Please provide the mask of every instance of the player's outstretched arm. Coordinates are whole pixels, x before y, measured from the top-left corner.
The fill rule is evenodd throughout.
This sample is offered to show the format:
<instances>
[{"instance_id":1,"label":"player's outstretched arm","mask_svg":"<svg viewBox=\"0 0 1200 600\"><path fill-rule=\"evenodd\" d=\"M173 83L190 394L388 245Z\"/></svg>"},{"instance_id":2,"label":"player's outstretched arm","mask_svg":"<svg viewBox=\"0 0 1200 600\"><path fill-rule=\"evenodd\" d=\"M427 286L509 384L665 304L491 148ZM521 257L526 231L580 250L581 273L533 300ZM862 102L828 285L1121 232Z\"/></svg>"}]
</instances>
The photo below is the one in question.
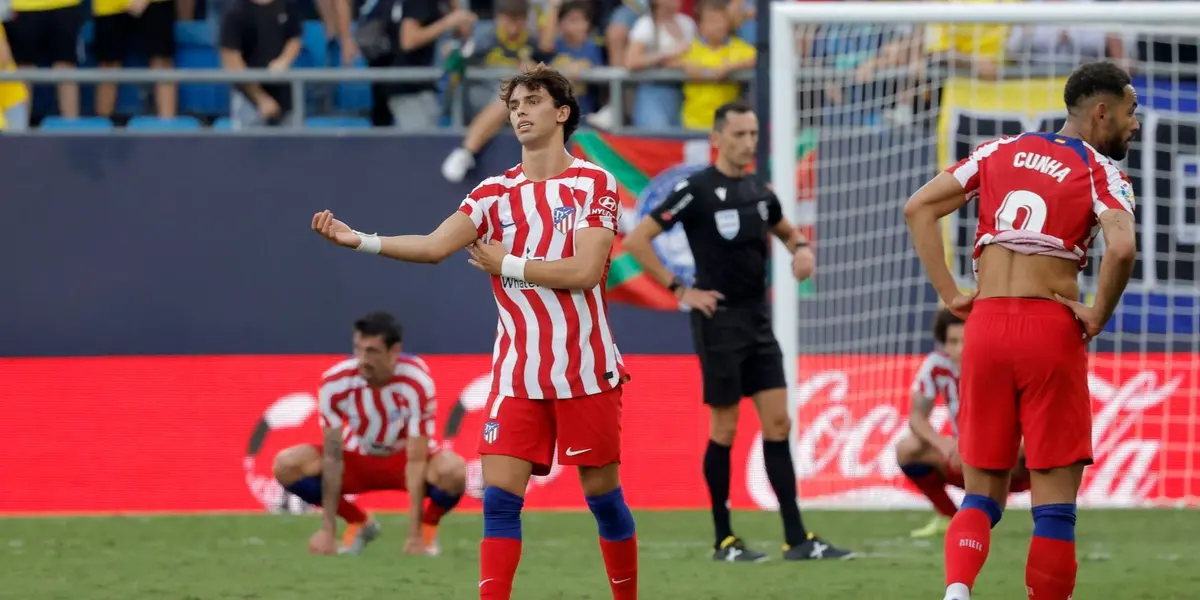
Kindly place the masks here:
<instances>
[{"instance_id":1,"label":"player's outstretched arm","mask_svg":"<svg viewBox=\"0 0 1200 600\"><path fill-rule=\"evenodd\" d=\"M1133 215L1125 210L1109 209L1100 214L1099 221L1104 235L1105 251L1101 261L1094 306L1089 307L1073 299L1057 297L1059 301L1069 306L1084 325L1086 332L1086 339L1090 340L1101 332L1113 315L1132 274L1136 258L1135 220Z\"/></svg>"},{"instance_id":2,"label":"player's outstretched arm","mask_svg":"<svg viewBox=\"0 0 1200 600\"><path fill-rule=\"evenodd\" d=\"M410 505L410 515L408 527L408 536L405 544L404 551L409 554L423 554L425 550L421 532L422 514L426 492L426 486L425 475L428 463L429 438L424 436L413 436L408 438L406 450L407 461L405 468L406 484Z\"/></svg>"},{"instance_id":3,"label":"player's outstretched arm","mask_svg":"<svg viewBox=\"0 0 1200 600\"><path fill-rule=\"evenodd\" d=\"M478 232L470 217L456 211L429 235L408 235L385 237L356 231L334 217L330 211L326 210L315 214L312 223L312 229L334 244L367 253L376 254L401 261L417 263L438 263L472 243L478 236Z\"/></svg>"},{"instance_id":4,"label":"player's outstretched arm","mask_svg":"<svg viewBox=\"0 0 1200 600\"><path fill-rule=\"evenodd\" d=\"M337 526L337 511L341 497L343 469L343 440L341 428L335 427L324 427L323 432L323 450L321 479L322 499L323 528L336 538Z\"/></svg>"},{"instance_id":5,"label":"player's outstretched arm","mask_svg":"<svg viewBox=\"0 0 1200 600\"><path fill-rule=\"evenodd\" d=\"M935 289L944 303L954 311L956 304L962 304L962 299L956 282L945 260L945 250L941 232L938 225L940 219L954 212L966 204L967 198L962 184L950 173L942 172L914 193L905 204L904 213L916 252Z\"/></svg>"},{"instance_id":6,"label":"player's outstretched arm","mask_svg":"<svg viewBox=\"0 0 1200 600\"><path fill-rule=\"evenodd\" d=\"M587 227L576 230L574 239L575 251L573 256L558 260L533 260L509 254L498 240L487 244L477 241L468 248L471 265L489 273L517 279L550 289L589 290L602 283L605 266L615 238L615 231L602 227Z\"/></svg>"}]
</instances>

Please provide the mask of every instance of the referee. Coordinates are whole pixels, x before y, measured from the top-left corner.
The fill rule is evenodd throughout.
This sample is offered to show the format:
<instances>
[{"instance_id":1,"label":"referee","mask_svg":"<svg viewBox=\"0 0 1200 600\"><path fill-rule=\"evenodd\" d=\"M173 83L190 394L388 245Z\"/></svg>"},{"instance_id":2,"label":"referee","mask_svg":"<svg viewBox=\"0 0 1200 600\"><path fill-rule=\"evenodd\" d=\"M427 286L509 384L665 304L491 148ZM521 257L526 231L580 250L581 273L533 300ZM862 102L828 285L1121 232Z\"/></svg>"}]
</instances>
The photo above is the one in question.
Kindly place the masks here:
<instances>
[{"instance_id":1,"label":"referee","mask_svg":"<svg viewBox=\"0 0 1200 600\"><path fill-rule=\"evenodd\" d=\"M772 330L767 294L766 271L770 234L777 236L793 254L793 272L800 281L811 276L816 259L804 237L784 218L778 198L758 178L744 175L754 159L760 127L751 106L737 101L716 109L711 141L718 154L713 165L686 178L623 242L649 275L674 292L683 304L690 306L693 343L701 364L704 401L711 409L710 432L703 468L710 494L715 533L713 560L736 562L761 562L769 556L748 547L733 533L728 505L731 465L730 451L736 432L741 398L752 397L761 422L765 469L780 506L785 542L783 556L785 560L850 558L852 552L834 547L804 529L796 497L796 479L789 443L790 426L782 354ZM695 287L689 287L663 266L650 244L653 238L678 223L682 224L696 262Z\"/></svg>"}]
</instances>

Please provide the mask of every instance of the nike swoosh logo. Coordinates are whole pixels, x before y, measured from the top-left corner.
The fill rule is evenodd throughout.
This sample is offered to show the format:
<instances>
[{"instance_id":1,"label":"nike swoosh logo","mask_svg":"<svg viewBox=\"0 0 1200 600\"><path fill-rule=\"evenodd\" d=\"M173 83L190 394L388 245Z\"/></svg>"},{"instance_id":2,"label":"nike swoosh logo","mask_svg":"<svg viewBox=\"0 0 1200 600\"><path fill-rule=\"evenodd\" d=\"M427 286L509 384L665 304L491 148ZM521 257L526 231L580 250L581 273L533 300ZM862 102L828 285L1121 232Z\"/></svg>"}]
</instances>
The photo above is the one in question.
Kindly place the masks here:
<instances>
[{"instance_id":1,"label":"nike swoosh logo","mask_svg":"<svg viewBox=\"0 0 1200 600\"><path fill-rule=\"evenodd\" d=\"M572 450L571 448L567 448L565 451L566 456L576 456L590 451L591 449Z\"/></svg>"},{"instance_id":2,"label":"nike swoosh logo","mask_svg":"<svg viewBox=\"0 0 1200 600\"><path fill-rule=\"evenodd\" d=\"M613 579L611 580L612 584L617 585L630 581L633 578L628 578L620 580Z\"/></svg>"},{"instance_id":3,"label":"nike swoosh logo","mask_svg":"<svg viewBox=\"0 0 1200 600\"><path fill-rule=\"evenodd\" d=\"M511 227L515 225L515 222L500 222L500 227L503 228L507 228Z\"/></svg>"},{"instance_id":4,"label":"nike swoosh logo","mask_svg":"<svg viewBox=\"0 0 1200 600\"><path fill-rule=\"evenodd\" d=\"M493 580L494 579L489 578L479 582L479 588L482 588L484 584L485 584Z\"/></svg>"}]
</instances>

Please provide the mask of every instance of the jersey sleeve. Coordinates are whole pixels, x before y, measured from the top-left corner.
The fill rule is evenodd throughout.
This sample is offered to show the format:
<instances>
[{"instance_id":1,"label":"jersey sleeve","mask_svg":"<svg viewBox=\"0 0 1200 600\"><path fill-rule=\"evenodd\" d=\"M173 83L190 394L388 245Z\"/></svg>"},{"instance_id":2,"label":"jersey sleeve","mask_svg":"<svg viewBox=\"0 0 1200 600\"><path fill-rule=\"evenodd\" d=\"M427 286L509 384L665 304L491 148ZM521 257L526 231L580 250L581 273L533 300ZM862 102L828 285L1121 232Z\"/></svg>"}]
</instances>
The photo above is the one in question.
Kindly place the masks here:
<instances>
[{"instance_id":1,"label":"jersey sleeve","mask_svg":"<svg viewBox=\"0 0 1200 600\"><path fill-rule=\"evenodd\" d=\"M345 420L334 400L334 396L337 391L337 381L323 381L318 393L319 422L322 428L336 428L340 429L344 426Z\"/></svg>"},{"instance_id":2,"label":"jersey sleeve","mask_svg":"<svg viewBox=\"0 0 1200 600\"><path fill-rule=\"evenodd\" d=\"M914 377L911 387L911 391L928 400L934 400L937 396L937 389L933 377L934 360L933 355L929 355L924 360Z\"/></svg>"},{"instance_id":3,"label":"jersey sleeve","mask_svg":"<svg viewBox=\"0 0 1200 600\"><path fill-rule=\"evenodd\" d=\"M676 223L687 219L691 212L690 207L694 199L691 179L683 179L675 187L665 200L650 213L650 217L664 230L670 230Z\"/></svg>"},{"instance_id":4,"label":"jersey sleeve","mask_svg":"<svg viewBox=\"0 0 1200 600\"><path fill-rule=\"evenodd\" d=\"M770 191L767 203L767 222L769 226L773 227L776 225L783 219L782 208L779 198L773 191Z\"/></svg>"},{"instance_id":5,"label":"jersey sleeve","mask_svg":"<svg viewBox=\"0 0 1200 600\"><path fill-rule=\"evenodd\" d=\"M486 179L470 192L459 206L458 211L470 218L476 229L477 237L481 239L486 238L493 228L488 216L488 212L496 200L505 193L505 188L500 184Z\"/></svg>"},{"instance_id":6,"label":"jersey sleeve","mask_svg":"<svg viewBox=\"0 0 1200 600\"><path fill-rule=\"evenodd\" d=\"M605 170L600 170L598 175L593 179L593 186L584 204L582 218L576 218L575 230L597 227L607 229L614 232L618 232L618 225L620 205L615 177Z\"/></svg>"},{"instance_id":7,"label":"jersey sleeve","mask_svg":"<svg viewBox=\"0 0 1200 600\"><path fill-rule=\"evenodd\" d=\"M1115 165L1106 158L1099 157L1091 170L1093 194L1093 211L1097 218L1104 212L1108 210L1123 210L1131 214L1135 212L1135 199L1131 182L1127 176Z\"/></svg>"},{"instance_id":8,"label":"jersey sleeve","mask_svg":"<svg viewBox=\"0 0 1200 600\"><path fill-rule=\"evenodd\" d=\"M986 159L1001 146L1017 138L1000 138L985 142L977 147L968 156L945 170L954 177L963 188L965 192L969 194L978 190L980 183L980 174Z\"/></svg>"}]
</instances>

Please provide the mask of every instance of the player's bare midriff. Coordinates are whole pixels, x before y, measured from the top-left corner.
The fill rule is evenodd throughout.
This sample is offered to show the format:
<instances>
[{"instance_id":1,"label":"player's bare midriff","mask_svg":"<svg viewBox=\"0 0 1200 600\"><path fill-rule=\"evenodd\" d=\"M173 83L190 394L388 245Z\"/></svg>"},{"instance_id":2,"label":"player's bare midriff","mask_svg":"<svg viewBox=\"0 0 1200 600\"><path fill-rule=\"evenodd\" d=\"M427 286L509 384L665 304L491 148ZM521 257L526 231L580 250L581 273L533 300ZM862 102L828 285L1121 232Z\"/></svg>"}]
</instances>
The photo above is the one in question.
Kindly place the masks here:
<instances>
[{"instance_id":1,"label":"player's bare midriff","mask_svg":"<svg viewBox=\"0 0 1200 600\"><path fill-rule=\"evenodd\" d=\"M978 298L1011 297L1042 298L1053 299L1055 294L1068 298L1078 298L1078 262L1050 256L1022 254L997 245L988 245L983 250L977 264Z\"/></svg>"}]
</instances>

